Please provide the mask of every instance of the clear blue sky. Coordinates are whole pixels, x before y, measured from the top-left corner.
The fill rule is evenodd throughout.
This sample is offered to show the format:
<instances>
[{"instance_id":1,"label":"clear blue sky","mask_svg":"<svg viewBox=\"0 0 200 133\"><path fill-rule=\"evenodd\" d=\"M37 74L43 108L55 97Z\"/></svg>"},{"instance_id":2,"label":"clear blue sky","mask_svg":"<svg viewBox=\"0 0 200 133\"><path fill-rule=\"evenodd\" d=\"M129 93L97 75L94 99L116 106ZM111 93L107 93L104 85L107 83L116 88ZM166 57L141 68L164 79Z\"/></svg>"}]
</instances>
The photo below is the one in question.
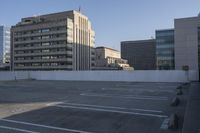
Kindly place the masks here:
<instances>
[{"instance_id":1,"label":"clear blue sky","mask_svg":"<svg viewBox=\"0 0 200 133\"><path fill-rule=\"evenodd\" d=\"M68 10L77 10L80 5L83 13L88 16L96 33L96 46L104 45L110 47L118 49L120 48L120 41L126 40L130 40L147 39L154 35L155 29L173 28L173 19L176 18L195 16L200 12L200 0L0 0L0 24L3 24L9 26L16 24L22 17L26 17L35 15L39 15L56 12Z\"/></svg>"}]
</instances>

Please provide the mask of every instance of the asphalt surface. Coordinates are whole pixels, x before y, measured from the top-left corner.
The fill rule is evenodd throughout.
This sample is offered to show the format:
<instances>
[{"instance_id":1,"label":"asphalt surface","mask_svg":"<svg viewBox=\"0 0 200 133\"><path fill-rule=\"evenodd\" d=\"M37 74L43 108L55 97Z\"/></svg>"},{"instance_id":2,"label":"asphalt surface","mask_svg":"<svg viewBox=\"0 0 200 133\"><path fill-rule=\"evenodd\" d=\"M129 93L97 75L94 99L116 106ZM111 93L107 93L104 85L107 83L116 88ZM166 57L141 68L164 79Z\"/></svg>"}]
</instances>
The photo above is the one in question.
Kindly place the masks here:
<instances>
[{"instance_id":1,"label":"asphalt surface","mask_svg":"<svg viewBox=\"0 0 200 133\"><path fill-rule=\"evenodd\" d=\"M181 101L179 106L175 107L171 107L170 104L172 100L176 95L177 87L181 83L152 83L108 82L99 82L47 81L36 81L8 81L0 82L0 133L71 133L80 132L87 133L85 132L104 133L181 133L188 94L188 88L186 85L183 89L183 95L179 96ZM166 123L169 119L169 116L173 113L177 113L179 120L179 130L173 130L167 129Z\"/></svg>"},{"instance_id":2,"label":"asphalt surface","mask_svg":"<svg viewBox=\"0 0 200 133\"><path fill-rule=\"evenodd\" d=\"M189 90L189 96L188 100L185 114L184 119L183 132L181 133L200 133L200 114L199 116L200 108L200 82L194 82L194 84L193 82L189 88L190 92Z\"/></svg>"}]
</instances>

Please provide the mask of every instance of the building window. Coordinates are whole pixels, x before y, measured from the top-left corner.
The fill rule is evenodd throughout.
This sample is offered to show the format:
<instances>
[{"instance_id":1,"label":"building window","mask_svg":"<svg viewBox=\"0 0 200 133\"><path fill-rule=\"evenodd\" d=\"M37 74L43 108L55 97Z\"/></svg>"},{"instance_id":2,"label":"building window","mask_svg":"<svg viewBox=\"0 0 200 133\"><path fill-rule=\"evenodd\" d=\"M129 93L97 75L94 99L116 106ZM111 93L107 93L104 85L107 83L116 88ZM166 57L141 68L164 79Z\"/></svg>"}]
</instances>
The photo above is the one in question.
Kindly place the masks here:
<instances>
[{"instance_id":1,"label":"building window","mask_svg":"<svg viewBox=\"0 0 200 133\"><path fill-rule=\"evenodd\" d=\"M37 57L33 57L33 59L38 60L42 58L39 56Z\"/></svg>"},{"instance_id":2,"label":"building window","mask_svg":"<svg viewBox=\"0 0 200 133\"><path fill-rule=\"evenodd\" d=\"M32 45L35 47L38 47L42 45L40 43L36 43Z\"/></svg>"},{"instance_id":3,"label":"building window","mask_svg":"<svg viewBox=\"0 0 200 133\"><path fill-rule=\"evenodd\" d=\"M51 37L47 36L42 36L42 39L49 39Z\"/></svg>"},{"instance_id":4,"label":"building window","mask_svg":"<svg viewBox=\"0 0 200 133\"><path fill-rule=\"evenodd\" d=\"M44 53L46 53L50 51L49 49L46 49L41 51Z\"/></svg>"},{"instance_id":5,"label":"building window","mask_svg":"<svg viewBox=\"0 0 200 133\"><path fill-rule=\"evenodd\" d=\"M22 63L19 63L17 64L14 65L20 67L26 66Z\"/></svg>"},{"instance_id":6,"label":"building window","mask_svg":"<svg viewBox=\"0 0 200 133\"><path fill-rule=\"evenodd\" d=\"M32 66L40 66L40 63L32 63Z\"/></svg>"},{"instance_id":7,"label":"building window","mask_svg":"<svg viewBox=\"0 0 200 133\"><path fill-rule=\"evenodd\" d=\"M48 42L44 42L46 43L42 43L42 46L49 46L51 44Z\"/></svg>"},{"instance_id":8,"label":"building window","mask_svg":"<svg viewBox=\"0 0 200 133\"><path fill-rule=\"evenodd\" d=\"M51 66L58 66L58 63L51 63Z\"/></svg>"},{"instance_id":9,"label":"building window","mask_svg":"<svg viewBox=\"0 0 200 133\"><path fill-rule=\"evenodd\" d=\"M42 38L39 36L37 37L33 37L33 40L40 40Z\"/></svg>"},{"instance_id":10,"label":"building window","mask_svg":"<svg viewBox=\"0 0 200 133\"><path fill-rule=\"evenodd\" d=\"M42 51L40 50L34 50L33 53L40 53Z\"/></svg>"},{"instance_id":11,"label":"building window","mask_svg":"<svg viewBox=\"0 0 200 133\"><path fill-rule=\"evenodd\" d=\"M20 58L16 58L16 60L24 60L24 58L22 57L18 57Z\"/></svg>"},{"instance_id":12,"label":"building window","mask_svg":"<svg viewBox=\"0 0 200 133\"><path fill-rule=\"evenodd\" d=\"M57 59L57 56L50 56L51 59Z\"/></svg>"},{"instance_id":13,"label":"building window","mask_svg":"<svg viewBox=\"0 0 200 133\"><path fill-rule=\"evenodd\" d=\"M42 63L42 66L50 66L50 63Z\"/></svg>"},{"instance_id":14,"label":"building window","mask_svg":"<svg viewBox=\"0 0 200 133\"><path fill-rule=\"evenodd\" d=\"M49 29L42 29L41 31L42 33L49 32L51 30Z\"/></svg>"},{"instance_id":15,"label":"building window","mask_svg":"<svg viewBox=\"0 0 200 133\"><path fill-rule=\"evenodd\" d=\"M57 49L51 49L50 52L57 52Z\"/></svg>"},{"instance_id":16,"label":"building window","mask_svg":"<svg viewBox=\"0 0 200 133\"><path fill-rule=\"evenodd\" d=\"M48 56L42 56L42 59L50 59L50 57Z\"/></svg>"},{"instance_id":17,"label":"building window","mask_svg":"<svg viewBox=\"0 0 200 133\"><path fill-rule=\"evenodd\" d=\"M61 48L57 49L57 51L66 51L66 49L64 48Z\"/></svg>"}]
</instances>

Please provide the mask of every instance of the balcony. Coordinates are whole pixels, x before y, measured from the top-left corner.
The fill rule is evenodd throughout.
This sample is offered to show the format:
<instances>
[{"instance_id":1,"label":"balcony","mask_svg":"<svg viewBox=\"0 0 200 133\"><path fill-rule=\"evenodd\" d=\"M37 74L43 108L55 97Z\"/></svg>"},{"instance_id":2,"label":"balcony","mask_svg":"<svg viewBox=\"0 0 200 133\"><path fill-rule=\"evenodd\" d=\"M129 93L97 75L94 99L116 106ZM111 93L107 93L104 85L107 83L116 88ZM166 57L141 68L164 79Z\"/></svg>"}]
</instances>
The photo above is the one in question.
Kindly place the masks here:
<instances>
[{"instance_id":1,"label":"balcony","mask_svg":"<svg viewBox=\"0 0 200 133\"><path fill-rule=\"evenodd\" d=\"M62 40L67 41L67 37L59 37L57 38L53 38L43 39L37 40L39 39L35 40L21 41L14 42L14 44L19 44L17 45L24 44L36 43L45 42L58 41L64 41Z\"/></svg>"},{"instance_id":2,"label":"balcony","mask_svg":"<svg viewBox=\"0 0 200 133\"><path fill-rule=\"evenodd\" d=\"M41 53L43 52L37 53L28 53L18 54L14 54L14 57L18 57L31 56L43 56L48 55L46 56L51 55L72 55L73 54L72 51L58 51L54 52L50 52L44 53L45 52Z\"/></svg>"},{"instance_id":3,"label":"balcony","mask_svg":"<svg viewBox=\"0 0 200 133\"><path fill-rule=\"evenodd\" d=\"M45 63L60 62L72 62L73 59L71 58L59 58L55 59L37 59L23 60L14 60L14 63Z\"/></svg>"},{"instance_id":4,"label":"balcony","mask_svg":"<svg viewBox=\"0 0 200 133\"><path fill-rule=\"evenodd\" d=\"M60 30L56 31L44 32L43 33L41 32L35 33L30 33L32 34L28 33L30 34L15 35L14 37L16 38L29 37L43 36L47 35L60 34L67 33L67 30Z\"/></svg>"},{"instance_id":5,"label":"balcony","mask_svg":"<svg viewBox=\"0 0 200 133\"><path fill-rule=\"evenodd\" d=\"M72 65L64 65L62 66L15 66L14 69L17 70L31 70L29 69L36 70L54 70L52 69L56 70L54 69L59 70L59 69L66 70L72 70L73 69Z\"/></svg>"},{"instance_id":6,"label":"balcony","mask_svg":"<svg viewBox=\"0 0 200 133\"><path fill-rule=\"evenodd\" d=\"M64 47L72 49L70 48L73 46L66 44L58 44L56 45L52 45L40 46L36 46L24 47L20 47L14 48L15 51L24 50L30 50L43 49L56 48L66 48Z\"/></svg>"}]
</instances>

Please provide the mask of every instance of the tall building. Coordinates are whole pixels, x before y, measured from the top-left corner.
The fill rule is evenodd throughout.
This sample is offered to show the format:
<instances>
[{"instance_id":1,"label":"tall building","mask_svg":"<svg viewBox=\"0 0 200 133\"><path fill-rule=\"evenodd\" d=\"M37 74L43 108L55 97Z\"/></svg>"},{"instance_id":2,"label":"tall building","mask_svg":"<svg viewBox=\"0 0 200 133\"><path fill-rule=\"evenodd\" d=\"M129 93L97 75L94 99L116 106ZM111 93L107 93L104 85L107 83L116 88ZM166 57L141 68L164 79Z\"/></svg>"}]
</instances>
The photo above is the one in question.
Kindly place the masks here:
<instances>
[{"instance_id":1,"label":"tall building","mask_svg":"<svg viewBox=\"0 0 200 133\"><path fill-rule=\"evenodd\" d=\"M162 70L171 70L175 69L174 56L174 29L167 29L163 30L157 30L156 33L156 65L157 69Z\"/></svg>"},{"instance_id":2,"label":"tall building","mask_svg":"<svg viewBox=\"0 0 200 133\"><path fill-rule=\"evenodd\" d=\"M200 67L199 63L200 65L200 16L196 16L198 17L183 18L179 19L175 19L175 68L179 70L186 66L190 69L188 70L195 70L199 72Z\"/></svg>"},{"instance_id":3,"label":"tall building","mask_svg":"<svg viewBox=\"0 0 200 133\"><path fill-rule=\"evenodd\" d=\"M131 41L125 41L121 42L121 54L122 58L127 60L131 67L134 67L135 70L152 70L156 69L156 43L155 39L149 39L151 40L147 40Z\"/></svg>"},{"instance_id":4,"label":"tall building","mask_svg":"<svg viewBox=\"0 0 200 133\"><path fill-rule=\"evenodd\" d=\"M0 27L0 66L4 66L5 64L9 64L10 62L10 29L9 27L1 26Z\"/></svg>"},{"instance_id":5,"label":"tall building","mask_svg":"<svg viewBox=\"0 0 200 133\"><path fill-rule=\"evenodd\" d=\"M14 70L89 70L93 67L95 63L94 59L95 57L94 48L95 38L95 34L92 28L91 23L87 17L81 13L76 11L67 11L63 12L44 15L24 18L17 24L11 28L11 69Z\"/></svg>"},{"instance_id":6,"label":"tall building","mask_svg":"<svg viewBox=\"0 0 200 133\"><path fill-rule=\"evenodd\" d=\"M121 55L119 51L111 48L105 47L96 47L95 50L96 59L95 60L96 64L95 65L95 70L133 70L133 68L129 66L128 62L126 61L128 60L121 59Z\"/></svg>"}]
</instances>

